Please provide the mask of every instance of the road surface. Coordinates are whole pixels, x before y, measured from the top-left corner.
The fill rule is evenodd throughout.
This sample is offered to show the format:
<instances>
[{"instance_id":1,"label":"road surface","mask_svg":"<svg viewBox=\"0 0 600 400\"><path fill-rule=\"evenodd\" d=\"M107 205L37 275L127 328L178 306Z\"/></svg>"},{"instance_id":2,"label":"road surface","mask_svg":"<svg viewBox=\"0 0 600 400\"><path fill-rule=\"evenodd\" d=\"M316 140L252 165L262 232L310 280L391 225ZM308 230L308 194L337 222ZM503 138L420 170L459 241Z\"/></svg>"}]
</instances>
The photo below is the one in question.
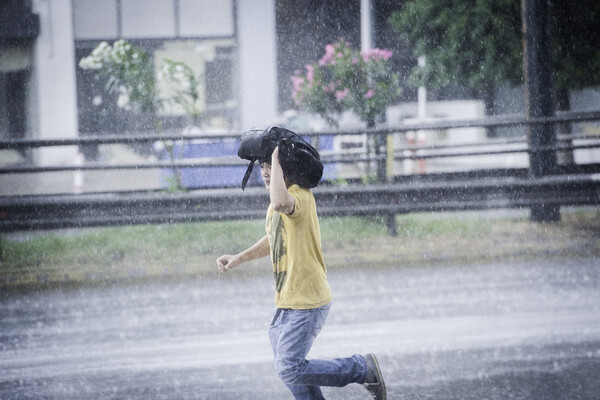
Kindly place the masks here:
<instances>
[{"instance_id":1,"label":"road surface","mask_svg":"<svg viewBox=\"0 0 600 400\"><path fill-rule=\"evenodd\" d=\"M379 356L391 399L600 399L600 260L584 258L575 260L538 261L506 265L491 265L413 268L385 266L381 269L329 270L329 277L334 295L334 304L327 323L308 357L330 358L374 351ZM287 399L291 397L275 375L267 332L273 301L273 277L266 265L263 273L246 274L240 269L184 282L137 286L120 286L0 296L0 399ZM338 389L324 388L327 399L369 399L367 392L357 384Z\"/></svg>"}]
</instances>

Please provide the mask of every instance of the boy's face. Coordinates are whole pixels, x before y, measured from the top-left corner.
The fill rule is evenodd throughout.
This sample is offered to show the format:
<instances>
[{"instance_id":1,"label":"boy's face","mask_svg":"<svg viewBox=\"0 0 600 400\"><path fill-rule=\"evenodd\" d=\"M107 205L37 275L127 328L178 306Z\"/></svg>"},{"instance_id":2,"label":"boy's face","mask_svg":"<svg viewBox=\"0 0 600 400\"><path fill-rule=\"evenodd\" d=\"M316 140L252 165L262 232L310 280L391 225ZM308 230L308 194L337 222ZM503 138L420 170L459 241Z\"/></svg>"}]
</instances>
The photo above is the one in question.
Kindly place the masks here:
<instances>
[{"instance_id":1,"label":"boy's face","mask_svg":"<svg viewBox=\"0 0 600 400\"><path fill-rule=\"evenodd\" d=\"M270 185L271 173L271 165L265 162L264 162L260 164L261 170L261 176L264 182L267 189L269 189Z\"/></svg>"}]
</instances>

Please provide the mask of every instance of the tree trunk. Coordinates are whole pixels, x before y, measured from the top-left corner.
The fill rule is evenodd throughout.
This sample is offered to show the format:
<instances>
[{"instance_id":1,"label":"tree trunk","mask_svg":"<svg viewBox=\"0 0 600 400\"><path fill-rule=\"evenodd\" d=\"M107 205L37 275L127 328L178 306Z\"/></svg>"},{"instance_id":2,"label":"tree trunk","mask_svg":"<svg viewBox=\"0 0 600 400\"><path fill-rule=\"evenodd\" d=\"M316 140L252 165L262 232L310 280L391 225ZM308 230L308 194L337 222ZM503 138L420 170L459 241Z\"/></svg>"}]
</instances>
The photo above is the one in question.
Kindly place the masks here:
<instances>
[{"instance_id":1,"label":"tree trunk","mask_svg":"<svg viewBox=\"0 0 600 400\"><path fill-rule=\"evenodd\" d=\"M549 117L554 115L554 105L552 93L552 76L550 52L548 3L544 0L522 0L523 54L524 80L526 111L527 118ZM532 150L530 154L530 177L534 179L555 173L557 165L555 149L556 139L554 126L545 124L535 124L527 126L529 147ZM537 222L554 222L560 220L560 205L540 204L531 207L531 220Z\"/></svg>"}]
</instances>

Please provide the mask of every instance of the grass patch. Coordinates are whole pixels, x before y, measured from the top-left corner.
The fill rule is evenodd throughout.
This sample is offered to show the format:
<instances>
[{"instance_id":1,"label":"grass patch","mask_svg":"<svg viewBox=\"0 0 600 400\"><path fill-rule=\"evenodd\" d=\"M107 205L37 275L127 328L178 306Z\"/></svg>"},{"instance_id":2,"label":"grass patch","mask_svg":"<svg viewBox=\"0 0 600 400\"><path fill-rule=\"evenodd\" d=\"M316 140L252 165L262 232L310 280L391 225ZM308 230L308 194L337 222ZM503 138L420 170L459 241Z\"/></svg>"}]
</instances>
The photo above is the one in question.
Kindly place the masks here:
<instances>
[{"instance_id":1,"label":"grass patch","mask_svg":"<svg viewBox=\"0 0 600 400\"><path fill-rule=\"evenodd\" d=\"M119 227L91 228L53 231L25 235L15 239L4 239L2 243L3 257L0 267L0 284L47 282L83 281L88 280L113 280L152 276L191 274L208 270L208 260L212 258L211 268L214 263L214 255L240 251L254 243L264 230L261 223L254 221L231 221L222 223L212 222L199 224L147 225Z\"/></svg>"},{"instance_id":2,"label":"grass patch","mask_svg":"<svg viewBox=\"0 0 600 400\"><path fill-rule=\"evenodd\" d=\"M341 241L350 241L353 243L359 243L364 239L370 237L374 237L385 236L387 233L385 223L381 218L371 217L330 217L320 219L321 234L323 242L332 241L336 242Z\"/></svg>"},{"instance_id":3,"label":"grass patch","mask_svg":"<svg viewBox=\"0 0 600 400\"><path fill-rule=\"evenodd\" d=\"M458 216L450 216L447 214L437 214L427 213L425 214L415 214L405 215L397 218L398 230L399 235L406 238L427 238L432 236L445 235L458 235L471 237L489 233L491 230L492 220L480 218L462 218Z\"/></svg>"},{"instance_id":4,"label":"grass patch","mask_svg":"<svg viewBox=\"0 0 600 400\"><path fill-rule=\"evenodd\" d=\"M2 237L2 259L0 263L0 287L38 285L86 284L92 282L112 282L122 280L151 279L169 277L183 280L186 276L216 272L215 259L222 254L234 254L252 245L265 234L263 220L93 228L14 234ZM562 221L555 224L536 224L523 217L485 219L472 213L428 213L397 216L398 236L389 237L383 218L362 217L320 218L325 258L329 268L343 268L351 265L364 267L434 265L458 263L501 262L517 258L584 256L600 256L600 211L585 209L572 211L563 211ZM256 261L265 268L245 270L268 271L268 262Z\"/></svg>"}]
</instances>

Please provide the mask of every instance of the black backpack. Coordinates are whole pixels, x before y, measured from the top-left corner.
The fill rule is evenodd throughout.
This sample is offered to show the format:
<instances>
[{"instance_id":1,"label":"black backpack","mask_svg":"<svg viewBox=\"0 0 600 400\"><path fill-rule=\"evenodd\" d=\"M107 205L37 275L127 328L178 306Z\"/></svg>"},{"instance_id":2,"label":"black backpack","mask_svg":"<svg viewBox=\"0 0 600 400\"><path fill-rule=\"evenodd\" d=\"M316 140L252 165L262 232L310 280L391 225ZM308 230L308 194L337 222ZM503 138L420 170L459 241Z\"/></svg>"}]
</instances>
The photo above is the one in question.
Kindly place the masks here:
<instances>
[{"instance_id":1,"label":"black backpack","mask_svg":"<svg viewBox=\"0 0 600 400\"><path fill-rule=\"evenodd\" d=\"M242 189L244 189L253 169L255 161L262 162L270 162L271 155L275 148L279 145L279 158L285 176L292 182L308 189L316 187L322 177L323 168L318 151L297 134L287 129L272 125L265 129L254 129L247 131L242 135L238 155L241 159L248 159L250 163L242 181Z\"/></svg>"}]
</instances>

